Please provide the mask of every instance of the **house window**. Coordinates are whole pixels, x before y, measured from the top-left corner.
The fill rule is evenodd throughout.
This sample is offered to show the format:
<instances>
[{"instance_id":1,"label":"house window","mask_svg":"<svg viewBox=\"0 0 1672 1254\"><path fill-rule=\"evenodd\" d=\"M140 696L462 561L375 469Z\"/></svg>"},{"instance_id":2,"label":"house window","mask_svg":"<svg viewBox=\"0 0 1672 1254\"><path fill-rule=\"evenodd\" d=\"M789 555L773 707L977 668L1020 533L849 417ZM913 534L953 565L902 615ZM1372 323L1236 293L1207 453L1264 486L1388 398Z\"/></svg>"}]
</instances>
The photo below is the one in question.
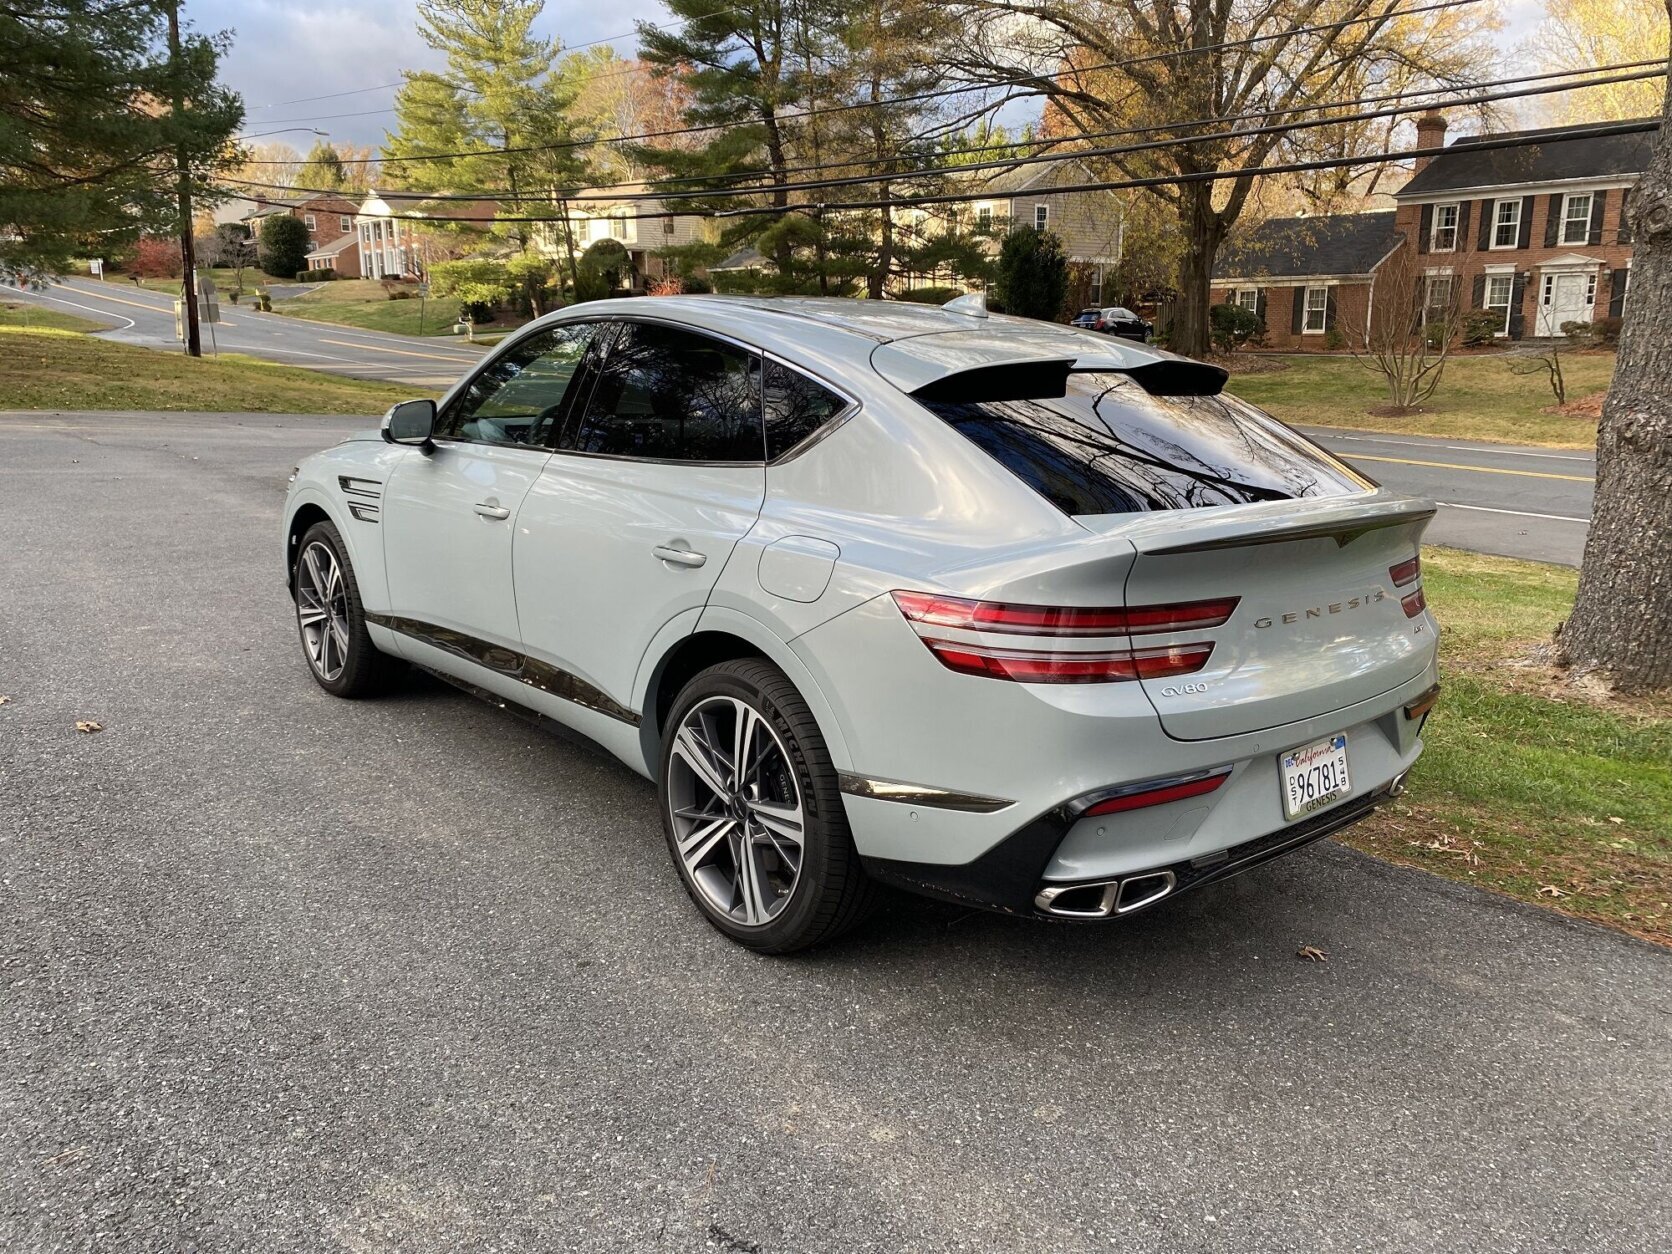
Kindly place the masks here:
<instances>
[{"instance_id":1,"label":"house window","mask_svg":"<svg viewBox=\"0 0 1672 1254\"><path fill-rule=\"evenodd\" d=\"M1034 226L1037 231L1044 231L1048 228L1049 214L1049 207L1045 204L1037 204L1034 209Z\"/></svg>"},{"instance_id":2,"label":"house window","mask_svg":"<svg viewBox=\"0 0 1672 1254\"><path fill-rule=\"evenodd\" d=\"M339 216L339 233L347 233L351 231L352 227L352 217L345 215Z\"/></svg>"},{"instance_id":3,"label":"house window","mask_svg":"<svg viewBox=\"0 0 1672 1254\"><path fill-rule=\"evenodd\" d=\"M1435 252L1448 252L1456 249L1459 212L1460 206L1454 203L1434 206L1431 232L1430 249Z\"/></svg>"},{"instance_id":4,"label":"house window","mask_svg":"<svg viewBox=\"0 0 1672 1254\"><path fill-rule=\"evenodd\" d=\"M662 223L662 234L665 236L671 236L675 234L675 223L674 219L671 215L663 218Z\"/></svg>"},{"instance_id":5,"label":"house window","mask_svg":"<svg viewBox=\"0 0 1672 1254\"><path fill-rule=\"evenodd\" d=\"M985 232L991 230L993 218L993 211L990 205L983 204L976 207L976 224L979 231Z\"/></svg>"},{"instance_id":6,"label":"house window","mask_svg":"<svg viewBox=\"0 0 1672 1254\"><path fill-rule=\"evenodd\" d=\"M1501 316L1495 335L1504 335L1508 334L1514 287L1514 278L1512 274L1495 274L1487 276L1485 291L1484 308Z\"/></svg>"},{"instance_id":7,"label":"house window","mask_svg":"<svg viewBox=\"0 0 1672 1254\"><path fill-rule=\"evenodd\" d=\"M1328 289L1324 287L1309 287L1305 288L1305 300L1302 330L1307 334L1323 334L1326 328L1328 305Z\"/></svg>"},{"instance_id":8,"label":"house window","mask_svg":"<svg viewBox=\"0 0 1672 1254\"><path fill-rule=\"evenodd\" d=\"M1089 287L1089 303L1094 306L1100 306L1102 302L1103 281L1104 277L1102 267L1097 267L1093 271Z\"/></svg>"},{"instance_id":9,"label":"house window","mask_svg":"<svg viewBox=\"0 0 1672 1254\"><path fill-rule=\"evenodd\" d=\"M614 224L613 231L614 238L625 243L629 239L628 228L629 214L624 210L619 210L612 215Z\"/></svg>"},{"instance_id":10,"label":"house window","mask_svg":"<svg viewBox=\"0 0 1672 1254\"><path fill-rule=\"evenodd\" d=\"M1562 227L1560 238L1562 244L1586 244L1589 240L1592 198L1589 192L1566 195L1563 208Z\"/></svg>"},{"instance_id":11,"label":"house window","mask_svg":"<svg viewBox=\"0 0 1672 1254\"><path fill-rule=\"evenodd\" d=\"M1518 246L1520 230L1521 201L1517 199L1500 200L1495 203L1492 248L1514 248Z\"/></svg>"},{"instance_id":12,"label":"house window","mask_svg":"<svg viewBox=\"0 0 1672 1254\"><path fill-rule=\"evenodd\" d=\"M1258 289L1245 288L1235 290L1232 295L1233 303L1249 312L1258 313L1259 296Z\"/></svg>"},{"instance_id":13,"label":"house window","mask_svg":"<svg viewBox=\"0 0 1672 1254\"><path fill-rule=\"evenodd\" d=\"M310 232L316 230L316 216L310 213L305 215L305 223L306 227Z\"/></svg>"},{"instance_id":14,"label":"house window","mask_svg":"<svg viewBox=\"0 0 1672 1254\"><path fill-rule=\"evenodd\" d=\"M1423 322L1425 326L1431 323L1443 323L1447 321L1451 312L1454 278L1450 275L1430 275L1426 277Z\"/></svg>"}]
</instances>

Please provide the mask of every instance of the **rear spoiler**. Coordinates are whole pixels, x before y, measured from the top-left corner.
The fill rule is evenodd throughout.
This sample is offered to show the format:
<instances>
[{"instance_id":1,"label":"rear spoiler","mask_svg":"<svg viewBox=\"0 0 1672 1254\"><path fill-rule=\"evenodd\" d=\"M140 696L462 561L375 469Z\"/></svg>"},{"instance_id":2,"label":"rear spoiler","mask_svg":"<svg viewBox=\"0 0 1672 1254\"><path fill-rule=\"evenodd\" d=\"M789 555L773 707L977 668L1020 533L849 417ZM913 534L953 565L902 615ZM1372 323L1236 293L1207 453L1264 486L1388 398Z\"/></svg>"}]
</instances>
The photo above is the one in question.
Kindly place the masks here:
<instances>
[{"instance_id":1,"label":"rear spoiler","mask_svg":"<svg viewBox=\"0 0 1672 1254\"><path fill-rule=\"evenodd\" d=\"M1085 516L1076 521L1104 534L1119 535L1143 555L1165 556L1254 547L1310 539L1333 539L1339 548L1376 531L1413 525L1423 529L1438 511L1432 501L1379 491L1362 495L1294 499L1214 509L1160 512L1138 516L1103 516L1109 526Z\"/></svg>"},{"instance_id":2,"label":"rear spoiler","mask_svg":"<svg viewBox=\"0 0 1672 1254\"><path fill-rule=\"evenodd\" d=\"M908 336L877 346L870 357L874 369L894 386L922 401L953 402L1062 398L1070 373L1124 373L1150 394L1160 396L1216 396L1224 387L1229 373L1222 368L1110 337L1019 319L992 318L983 329Z\"/></svg>"}]
</instances>

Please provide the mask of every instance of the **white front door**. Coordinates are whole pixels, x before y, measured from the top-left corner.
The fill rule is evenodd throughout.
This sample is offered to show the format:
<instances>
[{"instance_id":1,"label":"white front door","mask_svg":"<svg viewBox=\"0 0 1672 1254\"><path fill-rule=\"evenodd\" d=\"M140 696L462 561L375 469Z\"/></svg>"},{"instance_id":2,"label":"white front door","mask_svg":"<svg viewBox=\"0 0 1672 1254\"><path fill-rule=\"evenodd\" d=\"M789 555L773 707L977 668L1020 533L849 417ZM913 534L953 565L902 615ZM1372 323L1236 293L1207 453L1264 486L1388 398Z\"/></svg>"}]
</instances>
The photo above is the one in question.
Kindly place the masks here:
<instances>
[{"instance_id":1,"label":"white front door","mask_svg":"<svg viewBox=\"0 0 1672 1254\"><path fill-rule=\"evenodd\" d=\"M1585 273L1556 273L1544 275L1542 281L1538 335L1542 337L1561 336L1563 323L1586 322L1592 320L1595 277Z\"/></svg>"}]
</instances>

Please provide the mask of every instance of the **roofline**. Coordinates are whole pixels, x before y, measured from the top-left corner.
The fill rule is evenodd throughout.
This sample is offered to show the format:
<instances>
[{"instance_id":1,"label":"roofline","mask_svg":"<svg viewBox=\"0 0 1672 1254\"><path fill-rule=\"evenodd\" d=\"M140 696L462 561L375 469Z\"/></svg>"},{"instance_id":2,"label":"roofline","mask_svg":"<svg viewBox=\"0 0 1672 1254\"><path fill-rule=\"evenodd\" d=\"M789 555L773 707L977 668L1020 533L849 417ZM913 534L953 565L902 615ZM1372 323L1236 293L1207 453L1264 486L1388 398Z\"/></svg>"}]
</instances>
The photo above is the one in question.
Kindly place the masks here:
<instances>
[{"instance_id":1,"label":"roofline","mask_svg":"<svg viewBox=\"0 0 1672 1254\"><path fill-rule=\"evenodd\" d=\"M1239 285L1258 286L1303 286L1311 283L1336 282L1373 281L1374 271L1359 273L1347 272L1343 273L1300 275L1275 275L1267 276L1241 275L1223 278L1215 277L1212 281L1213 286L1235 286ZM1385 255L1377 265L1386 260Z\"/></svg>"},{"instance_id":2,"label":"roofline","mask_svg":"<svg viewBox=\"0 0 1672 1254\"><path fill-rule=\"evenodd\" d=\"M1634 186L1641 180L1643 171L1556 180L1480 185L1410 192L1404 189L1390 193L1396 201L1415 203L1448 203L1454 200L1472 199L1497 193L1514 192L1518 195L1535 195L1576 186L1594 187L1608 189L1615 187Z\"/></svg>"}]
</instances>

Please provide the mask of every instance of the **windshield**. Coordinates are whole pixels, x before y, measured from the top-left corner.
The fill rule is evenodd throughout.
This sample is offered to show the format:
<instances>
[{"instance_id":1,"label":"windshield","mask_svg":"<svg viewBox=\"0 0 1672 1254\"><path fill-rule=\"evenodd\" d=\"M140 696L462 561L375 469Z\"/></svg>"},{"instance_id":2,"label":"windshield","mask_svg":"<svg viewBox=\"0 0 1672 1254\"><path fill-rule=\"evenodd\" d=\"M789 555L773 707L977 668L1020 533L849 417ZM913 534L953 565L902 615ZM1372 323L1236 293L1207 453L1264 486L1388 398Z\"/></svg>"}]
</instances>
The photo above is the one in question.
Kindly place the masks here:
<instances>
[{"instance_id":1,"label":"windshield","mask_svg":"<svg viewBox=\"0 0 1672 1254\"><path fill-rule=\"evenodd\" d=\"M1069 515L1146 512L1356 493L1375 486L1332 455L1260 411L1231 396L1154 397L1122 373L1092 372L1072 374L1064 398L964 403L920 402Z\"/></svg>"}]
</instances>

